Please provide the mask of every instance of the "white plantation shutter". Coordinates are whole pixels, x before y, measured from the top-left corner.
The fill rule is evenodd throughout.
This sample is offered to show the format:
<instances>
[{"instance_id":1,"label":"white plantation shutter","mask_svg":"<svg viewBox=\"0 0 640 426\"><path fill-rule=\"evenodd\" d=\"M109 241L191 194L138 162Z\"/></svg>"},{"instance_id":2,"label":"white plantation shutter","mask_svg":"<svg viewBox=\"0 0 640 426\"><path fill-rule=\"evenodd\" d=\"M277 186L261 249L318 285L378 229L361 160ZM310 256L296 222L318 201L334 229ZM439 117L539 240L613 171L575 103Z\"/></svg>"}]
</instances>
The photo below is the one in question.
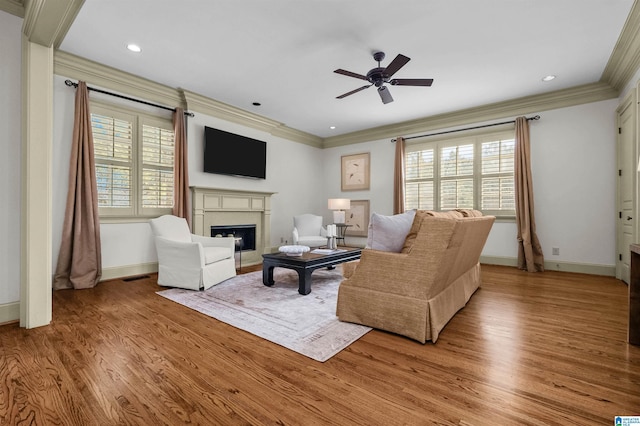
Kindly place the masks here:
<instances>
[{"instance_id":1,"label":"white plantation shutter","mask_svg":"<svg viewBox=\"0 0 640 426\"><path fill-rule=\"evenodd\" d=\"M514 185L514 159L515 143L512 131L487 133L475 136L468 136L428 142L407 144L405 158L405 209L450 210L460 208L481 210L486 214L501 216L515 216Z\"/></svg>"},{"instance_id":2,"label":"white plantation shutter","mask_svg":"<svg viewBox=\"0 0 640 426\"><path fill-rule=\"evenodd\" d=\"M411 151L406 149L405 160L405 210L415 209L434 210L434 149L428 149Z\"/></svg>"},{"instance_id":3,"label":"white plantation shutter","mask_svg":"<svg viewBox=\"0 0 640 426\"><path fill-rule=\"evenodd\" d=\"M133 151L133 118L119 114L118 118L105 114L91 113L91 121L94 144L94 150L98 196L98 205L102 214L113 215L130 215L134 213L133 186L133 174L134 170Z\"/></svg>"},{"instance_id":4,"label":"white plantation shutter","mask_svg":"<svg viewBox=\"0 0 640 426\"><path fill-rule=\"evenodd\" d=\"M482 181L481 188L482 210L493 210L497 211L506 210L515 210L514 167L515 139L511 139L491 141L482 143Z\"/></svg>"},{"instance_id":5,"label":"white plantation shutter","mask_svg":"<svg viewBox=\"0 0 640 426\"><path fill-rule=\"evenodd\" d=\"M174 131L146 124L142 125L142 209L172 208L174 199L173 194L173 188L174 178L173 174L174 156Z\"/></svg>"},{"instance_id":6,"label":"white plantation shutter","mask_svg":"<svg viewBox=\"0 0 640 426\"><path fill-rule=\"evenodd\" d=\"M440 204L439 208L443 210L449 210L459 208L473 208L474 200L474 184L473 180L474 170L474 144L465 144L463 145L445 146L440 149Z\"/></svg>"},{"instance_id":7,"label":"white plantation shutter","mask_svg":"<svg viewBox=\"0 0 640 426\"><path fill-rule=\"evenodd\" d=\"M174 136L171 119L162 119L138 112L93 101L91 106L92 125L100 215L104 217L135 217L139 216L150 217L172 212L173 199Z\"/></svg>"}]
</instances>

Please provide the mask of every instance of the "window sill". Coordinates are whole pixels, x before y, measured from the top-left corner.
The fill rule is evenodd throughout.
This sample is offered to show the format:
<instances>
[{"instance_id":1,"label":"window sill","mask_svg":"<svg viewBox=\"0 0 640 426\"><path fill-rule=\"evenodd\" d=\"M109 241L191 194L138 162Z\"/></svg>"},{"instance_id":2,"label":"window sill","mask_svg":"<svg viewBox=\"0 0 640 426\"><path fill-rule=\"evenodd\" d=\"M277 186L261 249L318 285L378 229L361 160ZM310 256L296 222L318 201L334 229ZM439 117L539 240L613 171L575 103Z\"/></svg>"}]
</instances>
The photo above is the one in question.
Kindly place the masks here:
<instances>
[{"instance_id":1,"label":"window sill","mask_svg":"<svg viewBox=\"0 0 640 426\"><path fill-rule=\"evenodd\" d=\"M158 216L134 216L136 217L128 216L119 217L111 216L104 216L100 218L100 224L115 224L138 223L147 223L151 219L152 219Z\"/></svg>"}]
</instances>

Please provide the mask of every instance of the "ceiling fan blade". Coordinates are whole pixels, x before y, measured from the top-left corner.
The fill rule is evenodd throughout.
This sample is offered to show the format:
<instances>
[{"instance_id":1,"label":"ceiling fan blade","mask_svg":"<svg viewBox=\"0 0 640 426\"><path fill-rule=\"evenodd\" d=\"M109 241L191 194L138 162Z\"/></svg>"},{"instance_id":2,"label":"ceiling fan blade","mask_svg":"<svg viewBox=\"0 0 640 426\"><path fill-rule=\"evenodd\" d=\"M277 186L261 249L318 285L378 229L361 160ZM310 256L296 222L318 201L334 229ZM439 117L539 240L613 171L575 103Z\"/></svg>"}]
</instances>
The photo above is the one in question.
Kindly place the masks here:
<instances>
[{"instance_id":1,"label":"ceiling fan blade","mask_svg":"<svg viewBox=\"0 0 640 426\"><path fill-rule=\"evenodd\" d=\"M389 81L389 83L393 85L416 86L431 86L433 82L433 79L394 79Z\"/></svg>"},{"instance_id":2,"label":"ceiling fan blade","mask_svg":"<svg viewBox=\"0 0 640 426\"><path fill-rule=\"evenodd\" d=\"M356 78L366 80L368 81L367 77L363 75L352 72L346 70L340 69L338 69L333 72L340 74Z\"/></svg>"},{"instance_id":3,"label":"ceiling fan blade","mask_svg":"<svg viewBox=\"0 0 640 426\"><path fill-rule=\"evenodd\" d=\"M393 75L400 69L411 59L401 54L398 54L394 59L386 68L384 73L389 77Z\"/></svg>"},{"instance_id":4,"label":"ceiling fan blade","mask_svg":"<svg viewBox=\"0 0 640 426\"><path fill-rule=\"evenodd\" d=\"M386 86L381 86L379 87L378 88L378 92L383 103L386 104L394 101L390 93L390 92Z\"/></svg>"},{"instance_id":5,"label":"ceiling fan blade","mask_svg":"<svg viewBox=\"0 0 640 426\"><path fill-rule=\"evenodd\" d=\"M336 97L336 99L341 99L351 95L367 88L371 86L372 85L366 85L361 87Z\"/></svg>"}]
</instances>

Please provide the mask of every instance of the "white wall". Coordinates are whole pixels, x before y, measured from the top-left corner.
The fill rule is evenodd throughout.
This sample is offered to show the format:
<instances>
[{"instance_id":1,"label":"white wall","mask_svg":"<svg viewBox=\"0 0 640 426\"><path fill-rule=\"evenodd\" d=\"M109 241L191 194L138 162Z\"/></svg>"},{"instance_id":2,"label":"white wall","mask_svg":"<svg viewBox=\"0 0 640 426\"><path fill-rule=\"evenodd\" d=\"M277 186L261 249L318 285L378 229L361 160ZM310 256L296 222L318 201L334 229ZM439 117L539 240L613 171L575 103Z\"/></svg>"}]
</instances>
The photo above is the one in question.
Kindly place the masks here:
<instances>
[{"instance_id":1,"label":"white wall","mask_svg":"<svg viewBox=\"0 0 640 426\"><path fill-rule=\"evenodd\" d=\"M395 153L395 145L388 139L374 141L334 148L326 149L324 153L325 170L324 179L326 186L325 198L348 198L352 200L369 200L370 215L375 212L380 214L389 215L393 213L393 165ZM370 153L370 190L347 191L341 192L341 156L362 153ZM360 237L346 236L346 244L364 246L366 242L366 237ZM332 213L328 211L324 214L326 223L332 223Z\"/></svg>"},{"instance_id":2,"label":"white wall","mask_svg":"<svg viewBox=\"0 0 640 426\"><path fill-rule=\"evenodd\" d=\"M552 261L611 266L615 265L615 202L616 180L615 110L619 101L614 99L585 105L540 112L541 120L530 122L532 170L535 199L535 211L538 235L547 261ZM370 200L371 212L389 215L392 211L394 145L387 139L325 150L325 176L327 196ZM340 192L340 156L360 152L371 152L371 191ZM514 222L496 222L492 230L482 255L508 258L517 258L516 226ZM551 256L553 246L560 248L560 256ZM352 237L347 242L364 243L365 239Z\"/></svg>"},{"instance_id":3,"label":"white wall","mask_svg":"<svg viewBox=\"0 0 640 426\"><path fill-rule=\"evenodd\" d=\"M21 191L20 187L21 165L21 49L22 19L1 11L0 12L0 88L0 141L2 152L0 159L0 213L0 305L20 301L20 257Z\"/></svg>"},{"instance_id":4,"label":"white wall","mask_svg":"<svg viewBox=\"0 0 640 426\"><path fill-rule=\"evenodd\" d=\"M532 170L534 182L536 219L538 234L547 261L560 261L602 265L615 265L616 240L616 115L617 99L540 113L542 119L531 126L531 140ZM551 247L560 247L560 256L552 256Z\"/></svg>"},{"instance_id":5,"label":"white wall","mask_svg":"<svg viewBox=\"0 0 640 426\"><path fill-rule=\"evenodd\" d=\"M291 241L292 215L308 212L323 214L326 209L326 200L324 196L324 182L320 178L323 174L322 150L283 139L264 132L196 112L194 118L188 118L187 128L190 186L273 192L271 208L271 246L279 246L281 239ZM203 173L203 146L204 126L214 127L267 142L267 178L262 180ZM64 85L65 78L55 75L54 80L54 136L52 190L53 195L52 240L53 266L55 270L59 250L67 193L68 172L73 122L75 90ZM154 263L157 259L149 224L144 222L117 224L113 223L101 224L102 261L104 270ZM170 116L167 112L91 92L89 97Z\"/></svg>"}]
</instances>

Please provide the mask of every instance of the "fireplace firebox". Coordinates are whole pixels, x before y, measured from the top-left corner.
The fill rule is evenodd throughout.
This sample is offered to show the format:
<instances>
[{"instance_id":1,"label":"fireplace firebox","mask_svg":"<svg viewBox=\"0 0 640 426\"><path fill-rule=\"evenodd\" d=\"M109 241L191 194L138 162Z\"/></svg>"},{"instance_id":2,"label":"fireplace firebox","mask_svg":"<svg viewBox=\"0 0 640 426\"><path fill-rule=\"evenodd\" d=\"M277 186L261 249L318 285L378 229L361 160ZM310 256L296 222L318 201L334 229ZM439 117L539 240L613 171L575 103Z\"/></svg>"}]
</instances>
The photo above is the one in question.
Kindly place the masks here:
<instances>
[{"instance_id":1,"label":"fireplace firebox","mask_svg":"<svg viewBox=\"0 0 640 426\"><path fill-rule=\"evenodd\" d=\"M250 251L256 249L256 225L219 225L210 227L210 236L215 237L219 235L223 237L232 236L241 238L240 243L236 245L235 251Z\"/></svg>"}]
</instances>

